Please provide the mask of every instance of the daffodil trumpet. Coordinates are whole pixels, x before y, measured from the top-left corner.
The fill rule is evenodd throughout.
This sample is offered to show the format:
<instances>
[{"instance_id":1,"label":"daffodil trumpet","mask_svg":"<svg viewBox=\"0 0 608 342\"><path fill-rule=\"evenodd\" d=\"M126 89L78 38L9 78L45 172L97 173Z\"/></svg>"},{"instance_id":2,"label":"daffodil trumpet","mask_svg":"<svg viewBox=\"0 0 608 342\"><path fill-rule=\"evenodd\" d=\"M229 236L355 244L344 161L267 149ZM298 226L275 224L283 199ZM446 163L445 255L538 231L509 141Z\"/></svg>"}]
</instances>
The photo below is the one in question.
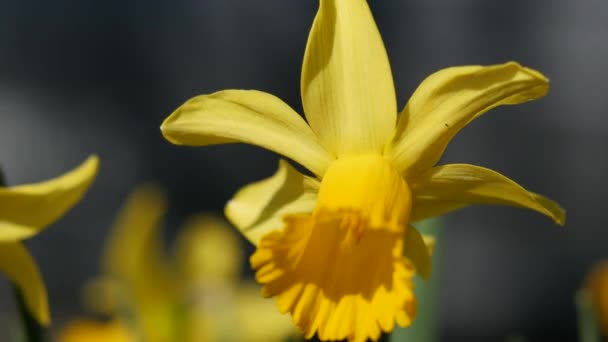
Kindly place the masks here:
<instances>
[{"instance_id":1,"label":"daffodil trumpet","mask_svg":"<svg viewBox=\"0 0 608 342\"><path fill-rule=\"evenodd\" d=\"M288 105L275 96L255 90L226 90L190 99L169 116L160 127L164 137L173 144L196 146L241 142L260 146L278 153L310 170L314 176L304 175L282 160L275 175L242 188L226 205L225 214L257 248L250 260L265 296L275 297L279 311L290 313L295 323L308 338L316 333L321 340L347 339L353 341L377 340L383 332L390 332L396 323L405 327L412 323L416 309L411 280L414 272L426 277L430 273L431 261L424 238L410 223L476 204L499 204L531 209L549 217L561 226L565 220L564 210L555 202L527 190L501 174L482 167L465 164L436 165L452 137L466 125L494 107L521 103L543 97L548 92L548 79L540 73L514 62L488 66L461 66L440 70L423 81L398 115L390 64L381 38L366 0L320 0L320 6L308 38L301 75L301 97L306 121Z\"/></svg>"}]
</instances>

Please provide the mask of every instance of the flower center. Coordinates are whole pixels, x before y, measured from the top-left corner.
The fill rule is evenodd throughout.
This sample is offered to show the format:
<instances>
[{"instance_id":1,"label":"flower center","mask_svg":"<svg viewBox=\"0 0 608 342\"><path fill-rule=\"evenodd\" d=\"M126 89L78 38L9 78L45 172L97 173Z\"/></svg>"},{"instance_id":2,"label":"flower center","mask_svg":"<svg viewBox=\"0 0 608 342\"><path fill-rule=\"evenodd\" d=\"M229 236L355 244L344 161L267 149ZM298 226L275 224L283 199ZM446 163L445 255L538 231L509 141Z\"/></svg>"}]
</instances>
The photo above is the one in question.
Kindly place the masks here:
<instances>
[{"instance_id":1,"label":"flower center","mask_svg":"<svg viewBox=\"0 0 608 342\"><path fill-rule=\"evenodd\" d=\"M402 233L407 225L411 208L411 192L403 178L399 173L386 159L378 155L365 155L361 156L343 156L331 164L324 176L319 192L317 205L313 215L319 221L340 219L339 227L348 231L348 241L358 243L368 229L382 229Z\"/></svg>"}]
</instances>

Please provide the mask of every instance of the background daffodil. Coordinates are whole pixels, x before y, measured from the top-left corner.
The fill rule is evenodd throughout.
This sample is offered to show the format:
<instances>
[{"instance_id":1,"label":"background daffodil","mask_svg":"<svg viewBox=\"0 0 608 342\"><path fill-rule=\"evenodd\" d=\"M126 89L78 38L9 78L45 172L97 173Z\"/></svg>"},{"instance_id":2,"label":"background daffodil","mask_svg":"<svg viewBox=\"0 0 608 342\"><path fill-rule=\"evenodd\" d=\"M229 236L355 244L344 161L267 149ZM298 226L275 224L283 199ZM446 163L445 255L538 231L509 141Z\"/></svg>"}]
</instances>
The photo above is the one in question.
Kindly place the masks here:
<instances>
[{"instance_id":1,"label":"background daffodil","mask_svg":"<svg viewBox=\"0 0 608 342\"><path fill-rule=\"evenodd\" d=\"M595 325L599 330L598 332L601 336L608 337L608 261L605 260L598 263L593 267L586 280L585 286L581 292L589 302L591 308L594 315ZM582 324L579 323L579 329L583 328ZM582 339L583 342L588 340Z\"/></svg>"},{"instance_id":2,"label":"background daffodil","mask_svg":"<svg viewBox=\"0 0 608 342\"><path fill-rule=\"evenodd\" d=\"M564 210L553 201L527 190L504 176L483 167L459 163L435 166L452 137L468 123L496 106L522 103L544 96L548 89L548 81L542 74L513 62L490 66L460 66L437 71L422 82L399 115L389 62L381 38L365 0L322 0L306 46L301 81L301 96L307 122L279 98L259 91L228 90L191 98L163 122L161 129L166 139L175 144L200 146L224 143L244 142L267 148L299 163L314 173L314 177L304 175L282 160L276 175L241 189L226 206L226 215L257 248L251 260L258 282L264 284L263 295L276 297L279 311L291 313L295 324L310 338L317 332L321 340L347 339L354 341L379 338L381 331L391 331L396 321L400 326L410 325L416 311L411 280L414 268L424 277L430 273L430 259L423 238L410 223L475 204L511 205L535 210L563 225L565 218Z\"/></svg>"},{"instance_id":3,"label":"background daffodil","mask_svg":"<svg viewBox=\"0 0 608 342\"><path fill-rule=\"evenodd\" d=\"M208 214L200 214L190 218L181 230L175 244L175 260L179 273L182 297L186 302L186 314L182 332L186 341L244 341L261 342L270 341L282 341L297 334L288 316L279 314L276 310L273 301L259 297L260 286L250 281L240 281L242 258L242 248L239 238L225 221Z\"/></svg>"},{"instance_id":4,"label":"background daffodil","mask_svg":"<svg viewBox=\"0 0 608 342\"><path fill-rule=\"evenodd\" d=\"M161 224L167 209L166 198L160 189L151 185L137 187L127 199L120 211L105 244L101 262L102 276L99 283L103 291L90 294L89 298L102 299L115 297L108 302L116 306L108 306L103 314L116 315L133 326L135 331L146 341L172 341L177 334L176 318L177 308L175 299L177 295L173 270L165 252ZM94 305L100 309L101 305ZM99 304L105 304L97 300Z\"/></svg>"},{"instance_id":5,"label":"background daffodil","mask_svg":"<svg viewBox=\"0 0 608 342\"><path fill-rule=\"evenodd\" d=\"M56 339L57 342L134 342L138 340L133 332L122 322L118 320L114 320L106 322L91 320L79 320L71 322L63 328Z\"/></svg>"},{"instance_id":6,"label":"background daffodil","mask_svg":"<svg viewBox=\"0 0 608 342\"><path fill-rule=\"evenodd\" d=\"M30 313L40 324L46 326L50 324L50 319L47 295L40 272L34 260L21 241L31 237L59 219L79 201L90 186L96 175L99 163L97 156L91 156L75 169L60 176L43 182L9 187L0 187L0 271L8 277L19 290Z\"/></svg>"},{"instance_id":7,"label":"background daffodil","mask_svg":"<svg viewBox=\"0 0 608 342\"><path fill-rule=\"evenodd\" d=\"M238 237L225 222L211 215L201 214L191 217L180 230L172 249L174 253L168 253L164 246L161 225L167 206L164 194L155 186L140 186L128 198L107 241L102 259L102 276L91 283L85 292L86 303L92 311L112 318L111 323L94 322L83 324L76 322L76 329L70 323L59 336L58 342L77 340L63 340L63 336L77 338L81 341L115 334L115 341L129 340L164 341L279 341L296 333L287 317L276 312L273 301L259 297L259 286L255 284L239 284L242 259Z\"/></svg>"}]
</instances>

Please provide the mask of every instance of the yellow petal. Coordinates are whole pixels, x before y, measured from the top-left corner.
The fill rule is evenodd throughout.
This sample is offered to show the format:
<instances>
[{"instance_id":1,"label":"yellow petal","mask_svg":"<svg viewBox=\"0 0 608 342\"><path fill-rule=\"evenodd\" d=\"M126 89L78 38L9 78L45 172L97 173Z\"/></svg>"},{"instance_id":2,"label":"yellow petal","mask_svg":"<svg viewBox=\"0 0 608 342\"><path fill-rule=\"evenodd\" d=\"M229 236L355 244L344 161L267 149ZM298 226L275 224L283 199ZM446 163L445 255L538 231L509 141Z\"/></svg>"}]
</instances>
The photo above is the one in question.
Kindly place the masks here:
<instances>
[{"instance_id":1,"label":"yellow petal","mask_svg":"<svg viewBox=\"0 0 608 342\"><path fill-rule=\"evenodd\" d=\"M126 292L124 297L128 299L128 305L132 308L146 341L166 341L173 340L174 334L175 276L167 258L162 239L162 232L160 222L166 210L166 201L163 193L156 187L150 185L139 187L129 196L118 217L106 244L102 261L102 268L106 274L120 282Z\"/></svg>"},{"instance_id":2,"label":"yellow petal","mask_svg":"<svg viewBox=\"0 0 608 342\"><path fill-rule=\"evenodd\" d=\"M205 282L217 284L234 283L238 282L241 271L242 256L239 238L236 231L222 219L210 214L199 214L190 218L180 230L175 243L175 262L183 278L181 284L191 284Z\"/></svg>"},{"instance_id":3,"label":"yellow petal","mask_svg":"<svg viewBox=\"0 0 608 342\"><path fill-rule=\"evenodd\" d=\"M411 266L403 257L402 234L385 229L373 229L368 231L357 244L350 244L349 229L341 224L340 219L320 220L310 215L292 215L285 219L286 228L281 231L275 231L264 236L250 260L252 266L256 271L256 280L264 286L262 294L266 296L275 296L279 312L290 312L294 322L308 339L317 333L321 341L347 339L355 342L378 339L382 331L390 332L396 323L403 327L410 325L415 314L415 301L411 279L413 274Z\"/></svg>"},{"instance_id":4,"label":"yellow petal","mask_svg":"<svg viewBox=\"0 0 608 342\"><path fill-rule=\"evenodd\" d=\"M163 259L159 254L163 253L157 243L161 242L154 239L160 239L160 223L166 211L167 204L164 195L159 188L151 185L137 187L130 195L122 207L104 247L104 254L102 260L102 268L106 274L132 279L140 276L142 260L145 260L144 256L147 252L155 259ZM148 248L153 247L153 251Z\"/></svg>"},{"instance_id":5,"label":"yellow petal","mask_svg":"<svg viewBox=\"0 0 608 342\"><path fill-rule=\"evenodd\" d=\"M0 272L6 275L16 287L20 290L27 308L35 319L43 326L48 326L50 323L47 295L40 272L34 260L25 247L20 242L4 242L0 244Z\"/></svg>"},{"instance_id":6,"label":"yellow petal","mask_svg":"<svg viewBox=\"0 0 608 342\"><path fill-rule=\"evenodd\" d=\"M547 216L560 225L565 224L565 211L555 202L538 194L530 192L508 178L492 170L478 166L463 164L448 164L433 168L421 175L409 181L414 195L412 214L417 219L444 214L449 211L472 204L490 204L514 206L533 210ZM425 215L419 213L424 211Z\"/></svg>"},{"instance_id":7,"label":"yellow petal","mask_svg":"<svg viewBox=\"0 0 608 342\"><path fill-rule=\"evenodd\" d=\"M426 245L428 253L428 255L432 257L436 244L436 240L435 236L426 234L422 234L422 237L425 245Z\"/></svg>"},{"instance_id":8,"label":"yellow petal","mask_svg":"<svg viewBox=\"0 0 608 342\"><path fill-rule=\"evenodd\" d=\"M275 96L263 92L251 90L225 90L209 95L198 96L189 100L172 113L162 124L161 129L165 138L175 144L182 145L199 146L241 142L260 146L273 151L294 160L304 166L317 175L322 175L326 167L333 158L320 144L317 138L303 119L285 103Z\"/></svg>"},{"instance_id":9,"label":"yellow petal","mask_svg":"<svg viewBox=\"0 0 608 342\"><path fill-rule=\"evenodd\" d=\"M98 167L98 160L97 156L91 156L77 168L56 178L44 182L8 187L0 187L0 242L7 242L17 241L31 237L60 218L80 200L89 187L95 177Z\"/></svg>"},{"instance_id":10,"label":"yellow petal","mask_svg":"<svg viewBox=\"0 0 608 342\"><path fill-rule=\"evenodd\" d=\"M470 204L455 200L445 200L434 197L418 197L414 196L413 205L410 220L412 222L417 222L453 211L467 206Z\"/></svg>"},{"instance_id":11,"label":"yellow petal","mask_svg":"<svg viewBox=\"0 0 608 342\"><path fill-rule=\"evenodd\" d=\"M57 337L56 342L135 342L140 340L137 337L128 327L118 320L107 322L88 320L81 319L81 320L72 321L60 330Z\"/></svg>"},{"instance_id":12,"label":"yellow petal","mask_svg":"<svg viewBox=\"0 0 608 342\"><path fill-rule=\"evenodd\" d=\"M432 268L432 262L430 250L425 241L429 237L425 237L412 226L411 225L407 228L404 245L404 254L412 263L415 267L418 274L422 277L426 279L430 276Z\"/></svg>"},{"instance_id":13,"label":"yellow petal","mask_svg":"<svg viewBox=\"0 0 608 342\"><path fill-rule=\"evenodd\" d=\"M225 207L225 215L241 232L249 240L256 246L262 236L273 230L281 229L283 225L282 219L286 214L303 213L311 213L314 209L316 201L319 183L316 179L303 175L285 161L281 159L277 172L271 177L248 185L238 191Z\"/></svg>"},{"instance_id":14,"label":"yellow petal","mask_svg":"<svg viewBox=\"0 0 608 342\"><path fill-rule=\"evenodd\" d=\"M321 0L319 9L309 36L304 59L301 81L301 94L306 118L325 146L337 155L348 153L380 152L391 137L395 126L397 109L394 86L389 61L381 38L366 0Z\"/></svg>"},{"instance_id":15,"label":"yellow petal","mask_svg":"<svg viewBox=\"0 0 608 342\"><path fill-rule=\"evenodd\" d=\"M475 118L497 106L523 103L544 96L548 90L548 80L539 72L522 66L514 62L510 62L501 65L485 66L466 66L447 68L434 73L422 82L410 99L400 115L396 134L387 151L397 168L409 175L414 175L431 167L438 161L449 142L456 133Z\"/></svg>"}]
</instances>

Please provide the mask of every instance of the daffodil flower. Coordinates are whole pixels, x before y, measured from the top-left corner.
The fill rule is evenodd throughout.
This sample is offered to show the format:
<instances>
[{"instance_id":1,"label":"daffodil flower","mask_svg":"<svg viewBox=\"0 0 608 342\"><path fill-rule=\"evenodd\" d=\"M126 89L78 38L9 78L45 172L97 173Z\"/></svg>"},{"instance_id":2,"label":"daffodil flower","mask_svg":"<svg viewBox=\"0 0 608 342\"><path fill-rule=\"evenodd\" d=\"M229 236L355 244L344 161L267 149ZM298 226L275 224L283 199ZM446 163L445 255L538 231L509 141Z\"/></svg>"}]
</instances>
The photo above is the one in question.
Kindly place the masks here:
<instances>
[{"instance_id":1,"label":"daffodil flower","mask_svg":"<svg viewBox=\"0 0 608 342\"><path fill-rule=\"evenodd\" d=\"M597 322L597 326L600 331L598 332L603 336L608 337L608 261L604 260L596 264L591 271L586 280L586 283L583 291L589 300Z\"/></svg>"},{"instance_id":2,"label":"daffodil flower","mask_svg":"<svg viewBox=\"0 0 608 342\"><path fill-rule=\"evenodd\" d=\"M139 186L127 199L121 209L105 244L101 262L102 274L100 282L102 289L113 293L89 293L94 296L113 299L109 301L117 306L101 313L112 315L125 311L132 316L131 322L145 341L158 342L175 340L176 332L176 297L175 274L164 251L161 224L167 209L167 202L163 192L154 185ZM118 298L111 298L116 294Z\"/></svg>"},{"instance_id":3,"label":"daffodil flower","mask_svg":"<svg viewBox=\"0 0 608 342\"><path fill-rule=\"evenodd\" d=\"M154 186L140 186L129 196L118 214L104 247L101 263L102 275L90 281L83 289L84 306L93 313L111 319L106 321L85 318L69 321L56 335L55 342L84 342L92 341L127 342L146 341L153 342L176 341L176 295L173 272L165 257L160 228L167 206L164 194Z\"/></svg>"},{"instance_id":4,"label":"daffodil flower","mask_svg":"<svg viewBox=\"0 0 608 342\"><path fill-rule=\"evenodd\" d=\"M95 177L98 167L98 160L97 156L91 156L77 168L56 178L44 182L8 187L0 187L0 272L7 276L21 292L27 308L31 314L41 325L49 326L50 320L47 295L40 272L34 260L24 245L22 241L35 235L60 218L80 200L91 184Z\"/></svg>"},{"instance_id":5,"label":"daffodil flower","mask_svg":"<svg viewBox=\"0 0 608 342\"><path fill-rule=\"evenodd\" d=\"M182 333L185 341L240 341L263 342L281 341L294 336L296 332L288 316L277 313L273 301L259 296L260 286L250 281L239 281L242 261L241 244L235 231L223 220L208 214L200 214L190 218L181 230L175 244L175 261L178 266L182 293L189 303Z\"/></svg>"},{"instance_id":6,"label":"daffodil flower","mask_svg":"<svg viewBox=\"0 0 608 342\"><path fill-rule=\"evenodd\" d=\"M347 339L354 341L379 338L381 331L391 332L395 322L401 326L410 325L416 311L411 279L414 269L424 277L430 273L430 258L423 238L410 223L475 204L498 204L528 208L546 215L559 224L564 224L564 211L555 202L527 190L504 176L483 167L461 164L435 166L452 137L468 123L496 106L522 103L546 95L549 83L541 73L512 62L499 65L453 67L436 72L422 82L398 116L389 60L366 0L321 0L308 40L301 74L301 95L306 121L276 96L253 90L227 90L191 98L167 118L161 126L163 137L175 144L198 146L239 142L257 145L278 153L306 167L314 176L304 175L282 160L276 175L242 188L226 206L225 214L257 248L250 260L258 282L264 284L263 295L275 297L280 311L291 313L294 323L310 338L316 333L321 340Z\"/></svg>"},{"instance_id":7,"label":"daffodil flower","mask_svg":"<svg viewBox=\"0 0 608 342\"><path fill-rule=\"evenodd\" d=\"M139 338L148 341L190 341L194 342L227 340L248 341L279 341L293 334L293 327L287 317L277 313L272 302L253 294L249 287L239 285L241 256L238 236L232 232L226 222L208 214L194 215L180 230L170 256L164 247L161 226L161 222L168 206L163 192L156 187L148 185L139 187L129 196L118 217L107 241L102 259L103 275L89 286L85 294L89 307L95 312L115 318L130 326ZM99 324L86 331L91 337L102 336L106 332L105 325ZM264 327L260 331L251 327Z\"/></svg>"}]
</instances>

